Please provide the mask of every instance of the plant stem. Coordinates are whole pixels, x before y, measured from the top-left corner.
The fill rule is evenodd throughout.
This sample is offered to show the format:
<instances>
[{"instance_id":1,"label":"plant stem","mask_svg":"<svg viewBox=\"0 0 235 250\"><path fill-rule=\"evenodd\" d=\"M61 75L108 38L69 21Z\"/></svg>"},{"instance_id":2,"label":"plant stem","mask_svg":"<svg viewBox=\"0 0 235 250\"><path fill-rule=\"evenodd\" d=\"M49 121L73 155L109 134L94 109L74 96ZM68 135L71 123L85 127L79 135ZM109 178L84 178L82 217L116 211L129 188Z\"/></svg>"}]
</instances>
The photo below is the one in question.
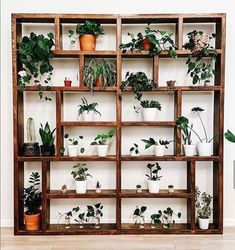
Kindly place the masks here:
<instances>
[{"instance_id":1,"label":"plant stem","mask_svg":"<svg viewBox=\"0 0 235 250\"><path fill-rule=\"evenodd\" d=\"M208 139L206 130L204 124L202 120L199 112L197 112L199 118L203 128L206 140L206 143L208 143Z\"/></svg>"},{"instance_id":2,"label":"plant stem","mask_svg":"<svg viewBox=\"0 0 235 250\"><path fill-rule=\"evenodd\" d=\"M189 126L187 124L187 126L190 130L194 132L194 133L199 139L202 144L202 141L200 137L196 131Z\"/></svg>"}]
</instances>

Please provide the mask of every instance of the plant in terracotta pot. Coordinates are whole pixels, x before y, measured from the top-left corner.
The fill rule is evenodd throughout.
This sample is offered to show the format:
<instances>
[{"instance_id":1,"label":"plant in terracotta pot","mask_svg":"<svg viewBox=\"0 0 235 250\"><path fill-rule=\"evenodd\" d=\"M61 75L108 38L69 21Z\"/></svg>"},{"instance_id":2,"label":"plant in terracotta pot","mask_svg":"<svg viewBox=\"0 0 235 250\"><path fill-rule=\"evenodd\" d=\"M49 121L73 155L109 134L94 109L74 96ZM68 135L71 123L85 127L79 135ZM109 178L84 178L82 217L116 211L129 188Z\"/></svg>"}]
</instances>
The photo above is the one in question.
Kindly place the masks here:
<instances>
[{"instance_id":1,"label":"plant in terracotta pot","mask_svg":"<svg viewBox=\"0 0 235 250\"><path fill-rule=\"evenodd\" d=\"M133 144L133 145L130 149L130 156L140 156L139 148L138 144L134 143Z\"/></svg>"},{"instance_id":2,"label":"plant in terracotta pot","mask_svg":"<svg viewBox=\"0 0 235 250\"><path fill-rule=\"evenodd\" d=\"M53 135L56 129L55 127L53 130L51 130L48 122L47 121L45 125L44 128L42 124L39 124L42 126L39 129L39 133L41 137L42 143L41 148L41 152L43 156L53 156L55 153L55 146L54 144L55 136Z\"/></svg>"},{"instance_id":3,"label":"plant in terracotta pot","mask_svg":"<svg viewBox=\"0 0 235 250\"><path fill-rule=\"evenodd\" d=\"M116 64L112 61L104 59L93 59L84 66L84 84L90 88L92 91L94 87L98 87L103 89L106 87L116 86L116 74L117 76L116 68Z\"/></svg>"},{"instance_id":4,"label":"plant in terracotta pot","mask_svg":"<svg viewBox=\"0 0 235 250\"><path fill-rule=\"evenodd\" d=\"M136 37L131 33L127 33L131 37L131 41L127 43L119 45L121 50L122 48L122 52L125 53L129 50L130 51L146 50L149 51L149 55L153 56L154 55L159 55L161 51L166 50L168 51L168 55L171 57L175 58L176 56L176 52L175 50L176 46L172 38L173 33L171 33L164 31L157 30L150 28L149 24L145 29L145 35L140 32L139 32Z\"/></svg>"},{"instance_id":5,"label":"plant in terracotta pot","mask_svg":"<svg viewBox=\"0 0 235 250\"><path fill-rule=\"evenodd\" d=\"M78 116L80 116L81 115L84 121L93 121L93 118L94 114L99 114L101 117L101 113L95 108L99 105L98 104L97 102L89 103L88 102L86 98L82 98L81 101L82 99L82 105L81 103L78 107Z\"/></svg>"},{"instance_id":6,"label":"plant in terracotta pot","mask_svg":"<svg viewBox=\"0 0 235 250\"><path fill-rule=\"evenodd\" d=\"M52 33L48 33L46 38L44 35L36 35L35 33L31 32L29 36L24 36L19 44L19 59L22 64L23 68L19 73L20 76L18 82L20 89L22 90L33 81L38 85L39 92L38 93L40 99L51 100L51 98L43 95L42 87L41 82L44 77L44 83L48 86L48 90L50 90L50 86L48 84L50 83L53 69L53 67L50 62L53 57L52 49L54 45L54 36Z\"/></svg>"},{"instance_id":7,"label":"plant in terracotta pot","mask_svg":"<svg viewBox=\"0 0 235 250\"><path fill-rule=\"evenodd\" d=\"M201 192L197 186L195 191L196 195L196 204L195 202L199 223L199 228L202 229L208 229L209 225L209 220L212 213L212 209L210 206L211 202L213 198L211 195L205 192L201 193Z\"/></svg>"},{"instance_id":8,"label":"plant in terracotta pot","mask_svg":"<svg viewBox=\"0 0 235 250\"><path fill-rule=\"evenodd\" d=\"M136 225L137 223L141 229L145 227L145 216L144 214L147 209L147 207L145 206L141 206L140 209L137 205L136 207L133 214L133 219Z\"/></svg>"},{"instance_id":9,"label":"plant in terracotta pot","mask_svg":"<svg viewBox=\"0 0 235 250\"><path fill-rule=\"evenodd\" d=\"M110 139L114 136L114 131L113 129L111 130L106 133L98 134L95 138L93 142L92 141L91 145L96 145L98 156L103 157L105 157L107 154Z\"/></svg>"},{"instance_id":10,"label":"plant in terracotta pot","mask_svg":"<svg viewBox=\"0 0 235 250\"><path fill-rule=\"evenodd\" d=\"M142 139L142 140L146 145L145 144L145 149L147 149L153 146L154 146L155 157L156 156L164 156L165 154L165 149L168 149L168 145L173 141L163 140L159 139L159 141L158 142L154 140L154 139L150 137L147 141L147 139Z\"/></svg>"},{"instance_id":11,"label":"plant in terracotta pot","mask_svg":"<svg viewBox=\"0 0 235 250\"><path fill-rule=\"evenodd\" d=\"M68 78L65 77L64 82L64 86L67 87L71 87L72 81Z\"/></svg>"},{"instance_id":12,"label":"plant in terracotta pot","mask_svg":"<svg viewBox=\"0 0 235 250\"><path fill-rule=\"evenodd\" d=\"M87 164L83 164L79 163L74 166L73 167L74 170L71 173L75 181L76 187L76 193L86 193L87 187L87 177L90 176L91 178L91 175L87 173L88 169L86 166L87 166Z\"/></svg>"},{"instance_id":13,"label":"plant in terracotta pot","mask_svg":"<svg viewBox=\"0 0 235 250\"><path fill-rule=\"evenodd\" d=\"M79 145L79 140L83 140L83 136L79 136L78 139L70 138L69 139L69 134L66 133L64 136L65 139L68 139L69 143L67 146L68 152L69 157L75 157L84 153L85 152L85 148L81 145Z\"/></svg>"},{"instance_id":14,"label":"plant in terracotta pot","mask_svg":"<svg viewBox=\"0 0 235 250\"><path fill-rule=\"evenodd\" d=\"M160 164L156 162L155 164L148 163L147 166L147 167L149 170L149 174L145 174L148 178L148 185L149 193L159 193L159 182L162 177L162 176L159 175L159 171L161 170Z\"/></svg>"},{"instance_id":15,"label":"plant in terracotta pot","mask_svg":"<svg viewBox=\"0 0 235 250\"><path fill-rule=\"evenodd\" d=\"M30 186L28 188L24 188L24 207L27 209L25 213L25 224L26 230L39 230L41 226L41 212L40 208L42 203L42 194L38 189L38 188L40 184L40 174L37 172L32 172L29 179Z\"/></svg>"},{"instance_id":16,"label":"plant in terracotta pot","mask_svg":"<svg viewBox=\"0 0 235 250\"><path fill-rule=\"evenodd\" d=\"M89 20L85 20L84 23L78 24L77 24L75 32L73 30L68 30L70 39L71 39L71 43L74 44L79 38L80 48L81 50L88 51L94 51L96 47L96 39L99 35L103 35L104 33L102 28L100 24L97 22ZM74 32L75 33L77 34L75 36Z\"/></svg>"},{"instance_id":17,"label":"plant in terracotta pot","mask_svg":"<svg viewBox=\"0 0 235 250\"><path fill-rule=\"evenodd\" d=\"M28 142L23 144L23 155L28 156L38 156L40 154L39 145L37 141L36 143L36 135L34 122L33 118L29 117L27 120L27 138Z\"/></svg>"}]
</instances>

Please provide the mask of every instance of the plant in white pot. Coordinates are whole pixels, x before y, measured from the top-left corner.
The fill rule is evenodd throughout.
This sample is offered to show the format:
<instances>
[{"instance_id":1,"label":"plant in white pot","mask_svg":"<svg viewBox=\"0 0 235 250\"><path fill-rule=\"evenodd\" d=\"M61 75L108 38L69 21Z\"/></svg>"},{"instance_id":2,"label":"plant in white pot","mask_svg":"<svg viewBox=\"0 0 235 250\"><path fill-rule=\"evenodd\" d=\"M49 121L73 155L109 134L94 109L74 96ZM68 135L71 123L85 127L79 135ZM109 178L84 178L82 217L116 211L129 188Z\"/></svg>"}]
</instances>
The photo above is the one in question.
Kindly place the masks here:
<instances>
[{"instance_id":1,"label":"plant in white pot","mask_svg":"<svg viewBox=\"0 0 235 250\"><path fill-rule=\"evenodd\" d=\"M85 148L80 146L79 143L78 139L70 138L69 139L69 134L65 134L64 137L66 139L68 138L69 143L67 147L68 151L69 158L70 157L75 157L84 153L85 152ZM81 140L83 139L83 136L81 136L77 137ZM62 150L61 151L62 153Z\"/></svg>"},{"instance_id":2,"label":"plant in white pot","mask_svg":"<svg viewBox=\"0 0 235 250\"><path fill-rule=\"evenodd\" d=\"M155 121L157 116L158 111L161 111L161 104L157 101L151 100L140 100L140 105L142 108L142 113L144 122L145 121Z\"/></svg>"},{"instance_id":3,"label":"plant in white pot","mask_svg":"<svg viewBox=\"0 0 235 250\"><path fill-rule=\"evenodd\" d=\"M152 147L153 145L154 147L155 156L164 156L165 154L165 148L168 149L168 148L167 144L168 145L173 141L164 140L166 141L159 139L159 141L158 142L154 140L154 139L150 137L147 141L147 139L142 139L142 140L145 144L146 142L145 149Z\"/></svg>"},{"instance_id":4,"label":"plant in white pot","mask_svg":"<svg viewBox=\"0 0 235 250\"><path fill-rule=\"evenodd\" d=\"M210 206L211 202L213 197L209 194L205 192L201 193L201 192L197 186L195 191L196 195L196 204L195 202L198 218L199 224L199 228L202 229L208 229L209 225L209 220L212 213L212 209Z\"/></svg>"},{"instance_id":5,"label":"plant in white pot","mask_svg":"<svg viewBox=\"0 0 235 250\"><path fill-rule=\"evenodd\" d=\"M114 130L111 130L106 133L100 134L97 135L94 140L91 144L92 145L96 145L97 151L99 157L103 157L107 156L108 149L109 145L109 141L114 135Z\"/></svg>"},{"instance_id":6,"label":"plant in white pot","mask_svg":"<svg viewBox=\"0 0 235 250\"><path fill-rule=\"evenodd\" d=\"M133 145L130 149L130 156L140 156L140 154L138 144L134 143L133 144Z\"/></svg>"},{"instance_id":7,"label":"plant in white pot","mask_svg":"<svg viewBox=\"0 0 235 250\"><path fill-rule=\"evenodd\" d=\"M90 176L91 178L91 175L87 173L88 169L86 166L87 166L87 164L83 164L79 163L72 167L75 169L71 172L71 174L75 180L76 188L76 193L86 193L87 187L87 177Z\"/></svg>"},{"instance_id":8,"label":"plant in white pot","mask_svg":"<svg viewBox=\"0 0 235 250\"><path fill-rule=\"evenodd\" d=\"M149 193L159 193L159 183L162 176L159 176L159 172L161 169L160 165L156 162L155 164L148 163L147 166L147 167L149 170L149 174L145 174L148 178L148 185Z\"/></svg>"},{"instance_id":9,"label":"plant in white pot","mask_svg":"<svg viewBox=\"0 0 235 250\"><path fill-rule=\"evenodd\" d=\"M85 98L80 99L82 100L82 105L81 103L78 107L78 118L81 114L83 121L93 121L94 114L99 114L101 117L101 113L95 108L98 106L98 103L94 102L92 103L88 103L87 99Z\"/></svg>"},{"instance_id":10,"label":"plant in white pot","mask_svg":"<svg viewBox=\"0 0 235 250\"><path fill-rule=\"evenodd\" d=\"M209 140L205 126L201 117L200 113L204 111L205 110L199 107L193 107L191 111L197 114L203 129L205 138L200 140L197 144L197 147L199 156L211 156L212 154L212 143L211 143L213 139L214 138L210 139Z\"/></svg>"}]
</instances>

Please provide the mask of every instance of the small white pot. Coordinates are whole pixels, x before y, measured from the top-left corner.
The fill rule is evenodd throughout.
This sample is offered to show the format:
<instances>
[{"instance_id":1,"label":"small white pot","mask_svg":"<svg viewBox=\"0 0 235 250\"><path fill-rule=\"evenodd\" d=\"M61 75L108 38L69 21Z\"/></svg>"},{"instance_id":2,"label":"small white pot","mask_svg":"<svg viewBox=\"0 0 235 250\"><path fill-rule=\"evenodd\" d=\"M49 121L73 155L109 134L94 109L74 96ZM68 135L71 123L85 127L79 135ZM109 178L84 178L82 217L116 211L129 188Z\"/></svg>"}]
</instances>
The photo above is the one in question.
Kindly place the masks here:
<instances>
[{"instance_id":1,"label":"small white pot","mask_svg":"<svg viewBox=\"0 0 235 250\"><path fill-rule=\"evenodd\" d=\"M159 181L148 180L148 185L149 193L159 193Z\"/></svg>"},{"instance_id":2,"label":"small white pot","mask_svg":"<svg viewBox=\"0 0 235 250\"><path fill-rule=\"evenodd\" d=\"M97 150L98 156L103 157L107 156L108 149L109 145L97 145Z\"/></svg>"},{"instance_id":3,"label":"small white pot","mask_svg":"<svg viewBox=\"0 0 235 250\"><path fill-rule=\"evenodd\" d=\"M199 228L202 229L208 229L209 227L209 218L207 219L203 219L199 217L198 219L199 221Z\"/></svg>"},{"instance_id":4,"label":"small white pot","mask_svg":"<svg viewBox=\"0 0 235 250\"><path fill-rule=\"evenodd\" d=\"M93 119L94 111L91 111L87 113L86 111L82 113L82 117L83 121L93 121Z\"/></svg>"},{"instance_id":5,"label":"small white pot","mask_svg":"<svg viewBox=\"0 0 235 250\"><path fill-rule=\"evenodd\" d=\"M67 146L68 150L68 153L69 157L76 157L78 154L78 146L76 145L69 145Z\"/></svg>"},{"instance_id":6,"label":"small white pot","mask_svg":"<svg viewBox=\"0 0 235 250\"><path fill-rule=\"evenodd\" d=\"M165 146L161 145L155 145L154 148L155 156L164 156Z\"/></svg>"},{"instance_id":7,"label":"small white pot","mask_svg":"<svg viewBox=\"0 0 235 250\"><path fill-rule=\"evenodd\" d=\"M101 188L96 188L96 193L101 193Z\"/></svg>"},{"instance_id":8,"label":"small white pot","mask_svg":"<svg viewBox=\"0 0 235 250\"><path fill-rule=\"evenodd\" d=\"M198 152L199 156L211 156L212 154L212 143L204 143L198 142L197 145Z\"/></svg>"},{"instance_id":9,"label":"small white pot","mask_svg":"<svg viewBox=\"0 0 235 250\"><path fill-rule=\"evenodd\" d=\"M81 194L86 193L87 187L87 180L83 180L85 181L75 181L76 187L76 193L80 193Z\"/></svg>"},{"instance_id":10,"label":"small white pot","mask_svg":"<svg viewBox=\"0 0 235 250\"><path fill-rule=\"evenodd\" d=\"M185 156L194 156L195 149L195 145L193 144L191 145L184 145L184 152Z\"/></svg>"},{"instance_id":11,"label":"small white pot","mask_svg":"<svg viewBox=\"0 0 235 250\"><path fill-rule=\"evenodd\" d=\"M140 153L138 153L136 154L135 150L131 151L130 152L130 156L134 156L132 157L136 156L140 156Z\"/></svg>"},{"instance_id":12,"label":"small white pot","mask_svg":"<svg viewBox=\"0 0 235 250\"><path fill-rule=\"evenodd\" d=\"M157 112L158 111L157 108L144 108L142 109L143 119L145 121L154 121L156 120Z\"/></svg>"}]
</instances>

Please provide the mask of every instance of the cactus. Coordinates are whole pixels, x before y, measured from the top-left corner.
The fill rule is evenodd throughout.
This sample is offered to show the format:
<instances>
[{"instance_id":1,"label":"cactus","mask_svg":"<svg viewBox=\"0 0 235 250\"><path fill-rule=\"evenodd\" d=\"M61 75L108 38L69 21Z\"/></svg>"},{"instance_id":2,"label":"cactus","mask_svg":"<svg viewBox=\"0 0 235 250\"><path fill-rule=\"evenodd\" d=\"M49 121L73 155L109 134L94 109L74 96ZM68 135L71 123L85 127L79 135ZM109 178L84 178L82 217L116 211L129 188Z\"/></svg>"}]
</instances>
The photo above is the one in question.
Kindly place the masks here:
<instances>
[{"instance_id":1,"label":"cactus","mask_svg":"<svg viewBox=\"0 0 235 250\"><path fill-rule=\"evenodd\" d=\"M35 142L36 142L36 135L34 122L33 118L29 117L27 121L27 138L28 142L32 143Z\"/></svg>"}]
</instances>

